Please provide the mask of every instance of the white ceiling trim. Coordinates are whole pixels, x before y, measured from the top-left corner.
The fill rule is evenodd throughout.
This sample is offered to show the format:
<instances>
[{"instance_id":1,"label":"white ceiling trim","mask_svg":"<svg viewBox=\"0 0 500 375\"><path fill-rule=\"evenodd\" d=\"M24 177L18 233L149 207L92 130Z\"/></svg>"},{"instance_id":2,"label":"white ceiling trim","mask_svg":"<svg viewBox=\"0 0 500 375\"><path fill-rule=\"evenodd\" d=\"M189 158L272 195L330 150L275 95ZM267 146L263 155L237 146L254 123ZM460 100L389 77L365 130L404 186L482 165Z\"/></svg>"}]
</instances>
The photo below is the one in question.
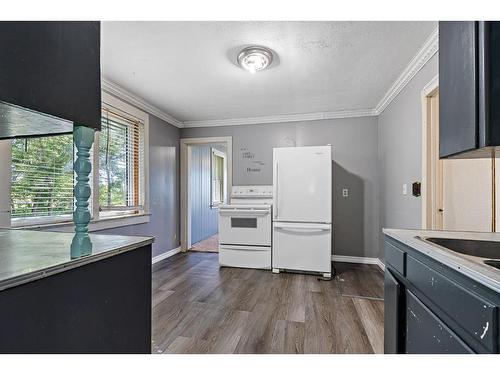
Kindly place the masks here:
<instances>
[{"instance_id":1,"label":"white ceiling trim","mask_svg":"<svg viewBox=\"0 0 500 375\"><path fill-rule=\"evenodd\" d=\"M415 56L379 102L375 108L371 109L347 110L328 112L322 112L298 114L265 116L242 118L235 118L215 120L181 121L168 114L156 107L148 103L141 98L123 88L117 84L102 77L102 89L107 92L179 128L226 126L294 122L358 117L379 116L412 79L422 68L438 51L438 28L436 28Z\"/></svg>"},{"instance_id":2,"label":"white ceiling trim","mask_svg":"<svg viewBox=\"0 0 500 375\"><path fill-rule=\"evenodd\" d=\"M374 110L370 109L366 109L364 110L349 110L330 112L322 112L301 114L281 115L265 116L216 120L186 121L183 123L185 127L202 127L225 126L250 125L253 124L281 123L289 122L310 121L342 118L359 117L376 116Z\"/></svg>"},{"instance_id":3,"label":"white ceiling trim","mask_svg":"<svg viewBox=\"0 0 500 375\"><path fill-rule=\"evenodd\" d=\"M411 61L409 64L380 101L374 110L377 115L381 114L385 109L395 98L412 79L422 68L438 51L438 28L436 28L425 42L423 46Z\"/></svg>"},{"instance_id":4,"label":"white ceiling trim","mask_svg":"<svg viewBox=\"0 0 500 375\"><path fill-rule=\"evenodd\" d=\"M183 128L183 123L177 119L154 106L150 104L141 98L130 92L125 89L117 84L103 77L102 76L101 82L102 90L123 100L151 114L179 128Z\"/></svg>"}]
</instances>

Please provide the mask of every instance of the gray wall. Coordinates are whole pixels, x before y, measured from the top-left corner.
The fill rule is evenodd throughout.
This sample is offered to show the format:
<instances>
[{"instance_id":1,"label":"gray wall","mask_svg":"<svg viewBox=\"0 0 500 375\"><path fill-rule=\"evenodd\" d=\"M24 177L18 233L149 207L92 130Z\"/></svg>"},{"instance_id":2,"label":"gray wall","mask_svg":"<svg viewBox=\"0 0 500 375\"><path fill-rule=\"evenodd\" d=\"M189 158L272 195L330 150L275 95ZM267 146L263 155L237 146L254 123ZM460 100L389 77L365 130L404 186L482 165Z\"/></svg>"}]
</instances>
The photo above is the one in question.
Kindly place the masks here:
<instances>
[{"instance_id":1,"label":"gray wall","mask_svg":"<svg viewBox=\"0 0 500 375\"><path fill-rule=\"evenodd\" d=\"M378 242L379 225L377 159L378 134L376 117L364 117L304 122L216 127L194 128L181 129L181 138L221 136L233 136L233 185L272 185L272 148L283 146L304 146L332 144L334 253L339 255L379 257ZM349 188L349 197L343 198L341 192L343 188Z\"/></svg>"},{"instance_id":2,"label":"gray wall","mask_svg":"<svg viewBox=\"0 0 500 375\"><path fill-rule=\"evenodd\" d=\"M150 114L149 123L149 164L150 200L150 207L151 215L149 223L128 226L100 231L95 233L126 235L151 235L156 237L153 246L153 257L180 246L179 234L180 212L179 206L180 156L179 147L180 129Z\"/></svg>"},{"instance_id":3,"label":"gray wall","mask_svg":"<svg viewBox=\"0 0 500 375\"><path fill-rule=\"evenodd\" d=\"M435 54L407 85L388 107L381 114L378 119L380 193L380 221L381 227L401 228L421 228L421 198L411 196L411 182L421 181L422 155L422 138L421 91L438 73L438 54ZM406 196L402 194L402 186L404 182L408 184L409 192Z\"/></svg>"},{"instance_id":4,"label":"gray wall","mask_svg":"<svg viewBox=\"0 0 500 375\"><path fill-rule=\"evenodd\" d=\"M191 231L191 240L192 244L196 243L213 235L218 232L218 213L217 209L211 208L211 167L212 145L191 146L191 167L189 172L190 186Z\"/></svg>"}]
</instances>

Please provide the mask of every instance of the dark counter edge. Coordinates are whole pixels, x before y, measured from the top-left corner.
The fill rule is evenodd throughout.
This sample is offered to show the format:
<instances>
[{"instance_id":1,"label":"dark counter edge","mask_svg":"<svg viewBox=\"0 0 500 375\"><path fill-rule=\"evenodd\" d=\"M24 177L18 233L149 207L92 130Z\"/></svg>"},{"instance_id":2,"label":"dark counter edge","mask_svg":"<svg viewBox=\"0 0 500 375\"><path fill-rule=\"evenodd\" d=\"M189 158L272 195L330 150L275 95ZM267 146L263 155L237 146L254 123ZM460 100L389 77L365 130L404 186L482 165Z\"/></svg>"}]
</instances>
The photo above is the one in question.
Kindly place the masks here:
<instances>
[{"instance_id":1,"label":"dark counter edge","mask_svg":"<svg viewBox=\"0 0 500 375\"><path fill-rule=\"evenodd\" d=\"M500 293L500 282L493 280L479 270L475 269L475 265L466 259L461 258L455 255L449 254L438 245L434 245L427 243L422 240L418 240L421 246L426 248L426 250L419 249L406 242L395 233L386 232L394 229L390 228L383 228L383 235L412 249L418 252L471 279L479 283L488 288ZM409 232L427 231L428 230L412 229L408 229ZM397 230L406 231L402 229L395 229ZM478 232L469 232L472 233L480 233Z\"/></svg>"},{"instance_id":2,"label":"dark counter edge","mask_svg":"<svg viewBox=\"0 0 500 375\"><path fill-rule=\"evenodd\" d=\"M73 259L67 262L54 266L10 278L0 282L0 291L1 291L43 278L92 263L123 253L131 251L153 243L155 239L152 237L147 238L147 239L128 245L102 252L97 254L93 254L76 259ZM125 236L128 237L135 237L133 236Z\"/></svg>"}]
</instances>

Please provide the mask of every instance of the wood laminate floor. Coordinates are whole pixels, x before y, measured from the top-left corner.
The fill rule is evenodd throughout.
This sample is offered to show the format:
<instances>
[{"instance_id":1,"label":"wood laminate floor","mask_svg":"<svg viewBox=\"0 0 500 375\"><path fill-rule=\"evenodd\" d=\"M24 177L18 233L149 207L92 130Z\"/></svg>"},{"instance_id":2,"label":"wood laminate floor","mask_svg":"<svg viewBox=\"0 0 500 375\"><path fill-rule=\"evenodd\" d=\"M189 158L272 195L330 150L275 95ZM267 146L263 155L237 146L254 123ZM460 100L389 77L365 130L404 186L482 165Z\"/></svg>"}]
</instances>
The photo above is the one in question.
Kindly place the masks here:
<instances>
[{"instance_id":1,"label":"wood laminate floor","mask_svg":"<svg viewBox=\"0 0 500 375\"><path fill-rule=\"evenodd\" d=\"M312 275L282 273L274 274L269 271L218 267L218 254L193 252L174 255L153 272L153 353L383 353L383 274L376 266L336 263L337 276L331 281L320 281Z\"/></svg>"}]
</instances>

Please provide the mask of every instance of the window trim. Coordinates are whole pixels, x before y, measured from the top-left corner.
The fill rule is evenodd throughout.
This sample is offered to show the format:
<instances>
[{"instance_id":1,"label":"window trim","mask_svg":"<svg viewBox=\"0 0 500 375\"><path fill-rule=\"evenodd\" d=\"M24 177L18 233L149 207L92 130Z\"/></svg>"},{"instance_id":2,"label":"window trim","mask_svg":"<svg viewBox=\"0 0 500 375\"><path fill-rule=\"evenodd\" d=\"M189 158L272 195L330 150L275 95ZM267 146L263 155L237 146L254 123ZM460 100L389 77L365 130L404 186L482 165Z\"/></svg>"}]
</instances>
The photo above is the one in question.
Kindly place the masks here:
<instances>
[{"instance_id":1,"label":"window trim","mask_svg":"<svg viewBox=\"0 0 500 375\"><path fill-rule=\"evenodd\" d=\"M151 214L137 213L139 214L131 214L127 215L95 219L91 219L89 226L89 232L93 232L102 230L146 223L150 222ZM68 221L56 221L43 223L39 222L31 224L17 225L11 227L18 229L56 229L61 232L72 232L73 230L74 224L72 220Z\"/></svg>"},{"instance_id":2,"label":"window trim","mask_svg":"<svg viewBox=\"0 0 500 375\"><path fill-rule=\"evenodd\" d=\"M92 221L122 219L132 217L150 215L149 192L149 115L145 112L103 91L102 94L102 109L110 108L110 110L114 109L125 113L130 116L134 117L144 123L144 153L143 157L144 163L144 176L142 176L144 189L144 200L143 209L137 213L122 213L114 215L107 214L100 216L98 193L99 191L99 168L93 168L99 165L99 132L95 132L94 141L94 148L92 164L93 164L92 173Z\"/></svg>"},{"instance_id":3,"label":"window trim","mask_svg":"<svg viewBox=\"0 0 500 375\"><path fill-rule=\"evenodd\" d=\"M101 216L99 214L99 167L99 149L98 145L99 139L99 131L95 132L94 139L93 152L91 156L92 170L92 190L91 200L92 206L88 206L91 212L91 221L89 225L89 231L94 231L144 223L150 222L149 181L149 114L141 110L106 92L102 91L102 108L111 108L123 112L140 120L144 125L144 175L142 176L144 185L144 200L143 209L136 213L121 213L114 215L109 214ZM31 223L22 222L14 223L10 217L10 227L18 229L23 228L69 228L73 226L73 220L69 214L67 219L60 217L54 217L51 221L48 217L30 218ZM9 167L9 178L5 178L6 184L8 184L9 200L10 203L10 188L11 180ZM9 154L11 149L9 145ZM10 144L10 140L6 140Z\"/></svg>"}]
</instances>

